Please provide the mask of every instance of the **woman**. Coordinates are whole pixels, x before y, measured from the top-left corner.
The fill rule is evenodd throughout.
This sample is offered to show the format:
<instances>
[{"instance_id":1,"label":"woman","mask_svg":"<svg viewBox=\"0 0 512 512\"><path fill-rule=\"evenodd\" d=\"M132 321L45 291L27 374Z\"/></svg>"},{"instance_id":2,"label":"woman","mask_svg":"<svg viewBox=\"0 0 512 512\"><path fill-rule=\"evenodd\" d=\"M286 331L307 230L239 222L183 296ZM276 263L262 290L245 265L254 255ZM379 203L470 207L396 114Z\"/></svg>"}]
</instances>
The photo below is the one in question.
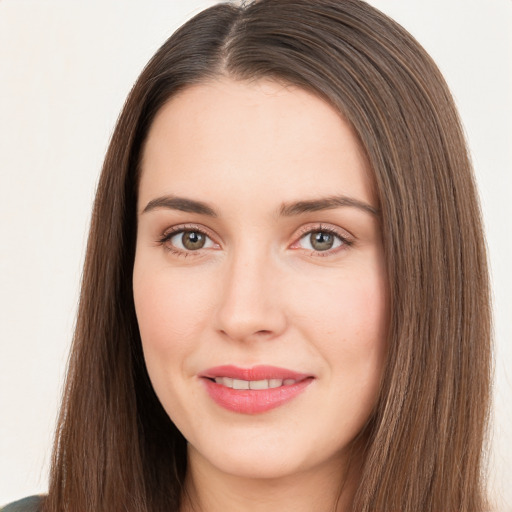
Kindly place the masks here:
<instances>
[{"instance_id":1,"label":"woman","mask_svg":"<svg viewBox=\"0 0 512 512\"><path fill-rule=\"evenodd\" d=\"M72 356L56 441L49 494L40 505L42 510L192 510L481 511L487 508L480 468L488 410L490 351L489 293L482 228L470 165L455 107L439 71L418 44L399 26L363 2L352 0L264 0L244 6L218 5L194 17L167 41L142 72L121 114L106 157L94 208Z\"/></svg>"}]
</instances>

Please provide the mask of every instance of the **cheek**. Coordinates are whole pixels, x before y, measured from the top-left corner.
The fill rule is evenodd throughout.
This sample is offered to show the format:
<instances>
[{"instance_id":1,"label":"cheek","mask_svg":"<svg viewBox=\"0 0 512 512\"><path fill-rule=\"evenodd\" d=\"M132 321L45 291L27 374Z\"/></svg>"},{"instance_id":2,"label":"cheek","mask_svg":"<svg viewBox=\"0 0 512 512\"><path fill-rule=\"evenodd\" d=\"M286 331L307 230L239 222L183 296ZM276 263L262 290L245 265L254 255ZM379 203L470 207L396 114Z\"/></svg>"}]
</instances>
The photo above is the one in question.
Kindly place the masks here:
<instances>
[{"instance_id":1,"label":"cheek","mask_svg":"<svg viewBox=\"0 0 512 512\"><path fill-rule=\"evenodd\" d=\"M362 277L345 276L334 279L328 276L324 281L317 281L314 287L308 286L308 293L297 294L296 309L304 311L303 318L304 322L309 322L312 334L316 331L321 336L326 347L333 346L340 346L340 339L343 346L350 350L368 350L385 337L388 318L388 300L384 280L378 275L369 274Z\"/></svg>"},{"instance_id":2,"label":"cheek","mask_svg":"<svg viewBox=\"0 0 512 512\"><path fill-rule=\"evenodd\" d=\"M196 333L200 331L210 314L211 305L209 287L202 279L195 280L193 276L188 275L165 268L160 272L156 271L148 272L138 269L136 264L133 279L135 308L143 347L146 355L151 351L156 351L160 357L167 355L177 355L193 347L194 342L197 338Z\"/></svg>"},{"instance_id":3,"label":"cheek","mask_svg":"<svg viewBox=\"0 0 512 512\"><path fill-rule=\"evenodd\" d=\"M307 339L314 340L316 348L328 365L331 376L339 385L348 390L357 390L361 398L372 401L372 397L376 395L387 350L388 312L389 307L388 294L383 273L370 270L366 272L347 274L336 278L328 277L323 281L318 279L314 287L309 287L309 294L298 294L301 298L296 300L296 311L301 310L303 313L297 323Z\"/></svg>"},{"instance_id":4,"label":"cheek","mask_svg":"<svg viewBox=\"0 0 512 512\"><path fill-rule=\"evenodd\" d=\"M191 354L197 349L204 326L205 319L209 317L208 285L197 286L194 279L185 279L183 272L174 272L166 266L160 271L153 266L146 265L152 271L147 271L136 261L133 278L133 290L136 313L141 339L144 358L149 376L157 396L170 417L179 425L181 418L186 417L186 408L180 400L180 396L191 395L191 390L184 391L183 387L191 376L190 364Z\"/></svg>"}]
</instances>

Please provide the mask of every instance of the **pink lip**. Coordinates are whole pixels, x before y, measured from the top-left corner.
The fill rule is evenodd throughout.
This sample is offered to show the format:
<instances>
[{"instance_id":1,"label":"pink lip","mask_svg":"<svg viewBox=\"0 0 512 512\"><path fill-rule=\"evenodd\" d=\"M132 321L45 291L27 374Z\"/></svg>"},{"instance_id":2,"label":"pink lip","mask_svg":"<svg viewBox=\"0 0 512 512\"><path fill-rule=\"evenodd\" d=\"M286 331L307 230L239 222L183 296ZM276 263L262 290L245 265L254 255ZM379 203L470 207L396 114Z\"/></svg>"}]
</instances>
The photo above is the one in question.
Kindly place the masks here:
<instances>
[{"instance_id":1,"label":"pink lip","mask_svg":"<svg viewBox=\"0 0 512 512\"><path fill-rule=\"evenodd\" d=\"M283 405L299 395L313 380L312 376L282 368L270 366L256 366L252 368L241 368L230 365L211 368L200 374L209 395L217 404L228 410L244 414L256 414L265 412ZM254 381L272 379L294 379L296 383L279 387L260 390L236 390L214 382L214 377L227 377L235 379Z\"/></svg>"},{"instance_id":2,"label":"pink lip","mask_svg":"<svg viewBox=\"0 0 512 512\"><path fill-rule=\"evenodd\" d=\"M311 375L295 372L287 369L265 365L260 365L249 368L242 368L231 365L224 365L222 366L213 367L201 373L200 377L212 378L221 377L227 377L237 379L254 381L258 380L273 379L283 379L303 380Z\"/></svg>"}]
</instances>

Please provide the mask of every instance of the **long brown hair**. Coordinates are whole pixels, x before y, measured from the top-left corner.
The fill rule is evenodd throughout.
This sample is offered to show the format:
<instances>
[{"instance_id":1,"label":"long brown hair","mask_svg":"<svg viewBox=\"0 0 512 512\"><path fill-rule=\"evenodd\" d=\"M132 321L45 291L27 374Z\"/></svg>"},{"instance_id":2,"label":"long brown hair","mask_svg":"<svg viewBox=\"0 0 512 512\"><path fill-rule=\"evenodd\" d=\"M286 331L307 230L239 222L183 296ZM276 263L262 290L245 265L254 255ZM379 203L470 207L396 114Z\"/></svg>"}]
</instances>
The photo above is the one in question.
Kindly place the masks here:
<instances>
[{"instance_id":1,"label":"long brown hair","mask_svg":"<svg viewBox=\"0 0 512 512\"><path fill-rule=\"evenodd\" d=\"M352 124L369 159L379 200L390 291L389 353L379 400L365 431L367 440L361 480L352 506L355 512L480 512L486 508L482 464L490 391L490 310L485 245L473 175L458 116L444 79L428 55L403 28L361 0L260 0L242 7L222 3L206 10L185 24L162 46L143 71L132 90L120 116L107 153L95 201L84 272L80 305L60 419L56 436L49 493L44 505L45 512L80 511L178 511L186 468L186 442L165 413L152 388L145 368L132 297L132 270L135 250L137 186L141 149L155 114L171 96L185 87L223 75L242 81L266 77L301 86L327 100Z\"/></svg>"}]
</instances>

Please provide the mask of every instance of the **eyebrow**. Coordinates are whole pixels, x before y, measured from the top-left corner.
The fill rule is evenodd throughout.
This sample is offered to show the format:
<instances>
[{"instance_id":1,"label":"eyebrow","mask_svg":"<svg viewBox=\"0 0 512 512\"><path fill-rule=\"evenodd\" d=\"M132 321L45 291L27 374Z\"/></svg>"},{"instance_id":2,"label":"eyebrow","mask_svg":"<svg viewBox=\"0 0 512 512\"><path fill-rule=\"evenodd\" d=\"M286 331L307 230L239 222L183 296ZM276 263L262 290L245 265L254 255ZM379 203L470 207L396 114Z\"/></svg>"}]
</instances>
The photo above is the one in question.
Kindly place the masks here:
<instances>
[{"instance_id":1,"label":"eyebrow","mask_svg":"<svg viewBox=\"0 0 512 512\"><path fill-rule=\"evenodd\" d=\"M370 205L360 200L342 195L338 196L330 196L325 198L313 199L283 204L280 209L280 214L283 216L293 216L311 212L313 212L341 207L353 207L374 215L379 215L379 210Z\"/></svg>"},{"instance_id":2,"label":"eyebrow","mask_svg":"<svg viewBox=\"0 0 512 512\"><path fill-rule=\"evenodd\" d=\"M213 208L203 202L185 198L172 196L162 196L149 201L149 202L141 213L145 213L156 209L163 208L177 210L190 213L195 213L213 217L217 217L217 215Z\"/></svg>"},{"instance_id":3,"label":"eyebrow","mask_svg":"<svg viewBox=\"0 0 512 512\"><path fill-rule=\"evenodd\" d=\"M379 215L379 210L368 204L360 200L342 195L288 203L284 203L279 210L279 215L287 217L300 215L306 213L343 207L353 207L374 215ZM213 208L206 203L199 201L181 197L171 196L161 196L150 201L146 206L142 212L143 213L162 208L177 210L190 213L195 213L205 215L212 217L217 217L217 214Z\"/></svg>"}]
</instances>

